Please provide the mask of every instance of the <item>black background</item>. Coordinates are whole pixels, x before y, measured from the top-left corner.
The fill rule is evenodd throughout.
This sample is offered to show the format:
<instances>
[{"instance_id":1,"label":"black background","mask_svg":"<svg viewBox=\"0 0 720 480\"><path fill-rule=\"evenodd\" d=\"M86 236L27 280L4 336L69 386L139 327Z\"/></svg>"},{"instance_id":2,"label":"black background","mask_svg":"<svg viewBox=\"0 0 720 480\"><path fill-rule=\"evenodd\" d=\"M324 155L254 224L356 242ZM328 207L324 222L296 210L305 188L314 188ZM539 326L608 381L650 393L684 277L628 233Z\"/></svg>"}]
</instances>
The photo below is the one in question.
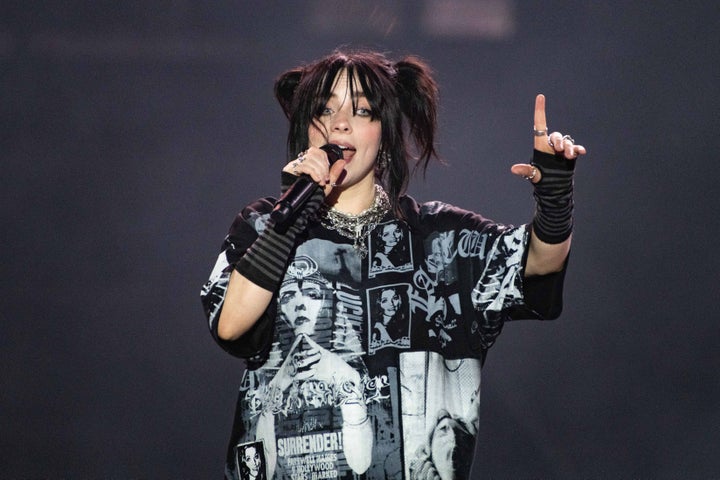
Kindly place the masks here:
<instances>
[{"instance_id":1,"label":"black background","mask_svg":"<svg viewBox=\"0 0 720 480\"><path fill-rule=\"evenodd\" d=\"M478 478L717 478L720 474L720 411L718 295L719 256L713 243L718 231L718 82L720 78L720 7L712 1L642 2L485 1L509 6L515 31L499 38L432 34L422 23L423 2L262 2L166 0L105 1L5 1L0 8L0 129L2 245L0 420L0 478L220 478L242 366L210 340L198 295L214 263L221 242L237 210L256 197L276 193L285 156L286 121L272 97L272 81L282 70L319 57L342 43L422 56L435 68L442 91L439 149L449 166L432 166L425 180L417 178L410 192L419 200L443 199L507 224L530 220L533 206L529 185L509 173L510 164L529 159L534 96L545 93L549 127L571 134L589 149L576 174L576 227L563 316L555 322L526 322L507 325L484 368Z\"/></svg>"}]
</instances>

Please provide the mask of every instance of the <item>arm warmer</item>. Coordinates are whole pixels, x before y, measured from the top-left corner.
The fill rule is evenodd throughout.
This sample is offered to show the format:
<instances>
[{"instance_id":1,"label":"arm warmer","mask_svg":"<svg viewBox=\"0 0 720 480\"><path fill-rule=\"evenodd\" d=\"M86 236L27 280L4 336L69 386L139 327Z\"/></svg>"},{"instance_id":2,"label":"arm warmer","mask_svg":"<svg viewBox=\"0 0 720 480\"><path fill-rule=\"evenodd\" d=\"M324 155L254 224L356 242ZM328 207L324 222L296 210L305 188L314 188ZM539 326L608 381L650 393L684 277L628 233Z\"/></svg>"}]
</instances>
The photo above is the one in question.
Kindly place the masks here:
<instances>
[{"instance_id":1,"label":"arm warmer","mask_svg":"<svg viewBox=\"0 0 720 480\"><path fill-rule=\"evenodd\" d=\"M284 233L275 232L273 221L269 222L266 227L236 265L235 269L249 280L266 290L274 291L283 277L288 259L294 246L297 235L304 230L308 222L309 217L316 212L324 201L324 192L322 188L317 188L301 210L295 217L292 222ZM283 193L291 186L297 177L286 172L282 172L282 189Z\"/></svg>"},{"instance_id":2,"label":"arm warmer","mask_svg":"<svg viewBox=\"0 0 720 480\"><path fill-rule=\"evenodd\" d=\"M542 175L541 179L534 187L534 195L536 202L536 210L533 222L533 233L542 241L549 244L555 244L562 243L571 235L573 227L573 177L575 165L575 161L566 159L561 153L555 155L534 150L532 165L539 169Z\"/></svg>"}]
</instances>

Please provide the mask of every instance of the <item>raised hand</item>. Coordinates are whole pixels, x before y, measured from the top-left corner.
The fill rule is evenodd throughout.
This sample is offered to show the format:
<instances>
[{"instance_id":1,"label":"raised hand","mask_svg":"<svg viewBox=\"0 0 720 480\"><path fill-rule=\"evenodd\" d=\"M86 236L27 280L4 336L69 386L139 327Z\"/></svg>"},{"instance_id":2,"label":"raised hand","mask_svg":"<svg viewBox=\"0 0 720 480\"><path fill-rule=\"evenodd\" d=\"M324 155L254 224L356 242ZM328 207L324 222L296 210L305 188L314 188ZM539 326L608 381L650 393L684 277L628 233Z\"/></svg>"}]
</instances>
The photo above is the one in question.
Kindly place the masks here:
<instances>
[{"instance_id":1,"label":"raised hand","mask_svg":"<svg viewBox=\"0 0 720 480\"><path fill-rule=\"evenodd\" d=\"M534 133L534 149L545 153L554 154L558 154L562 153L564 157L570 160L574 160L581 155L586 154L586 149L581 145L577 145L572 137L563 134L557 131L548 134L547 122L545 108L545 98L543 94L538 94L535 102L533 135ZM539 182L542 176L541 172L535 167L529 164L516 164L511 167L511 172L516 175L521 176L529 180L533 183Z\"/></svg>"}]
</instances>

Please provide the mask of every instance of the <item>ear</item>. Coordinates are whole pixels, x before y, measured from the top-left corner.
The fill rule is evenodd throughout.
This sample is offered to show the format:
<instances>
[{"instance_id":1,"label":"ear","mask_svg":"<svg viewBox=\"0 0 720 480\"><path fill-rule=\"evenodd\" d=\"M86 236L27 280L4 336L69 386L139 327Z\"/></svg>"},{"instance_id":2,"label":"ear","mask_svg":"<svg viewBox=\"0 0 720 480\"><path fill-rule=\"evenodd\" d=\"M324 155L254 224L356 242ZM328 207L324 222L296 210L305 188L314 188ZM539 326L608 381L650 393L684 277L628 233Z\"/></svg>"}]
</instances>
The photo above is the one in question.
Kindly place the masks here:
<instances>
[{"instance_id":1,"label":"ear","mask_svg":"<svg viewBox=\"0 0 720 480\"><path fill-rule=\"evenodd\" d=\"M276 81L274 91L276 98L288 119L291 114L291 110L294 94L302 76L304 70L301 68L296 68L283 73Z\"/></svg>"}]
</instances>

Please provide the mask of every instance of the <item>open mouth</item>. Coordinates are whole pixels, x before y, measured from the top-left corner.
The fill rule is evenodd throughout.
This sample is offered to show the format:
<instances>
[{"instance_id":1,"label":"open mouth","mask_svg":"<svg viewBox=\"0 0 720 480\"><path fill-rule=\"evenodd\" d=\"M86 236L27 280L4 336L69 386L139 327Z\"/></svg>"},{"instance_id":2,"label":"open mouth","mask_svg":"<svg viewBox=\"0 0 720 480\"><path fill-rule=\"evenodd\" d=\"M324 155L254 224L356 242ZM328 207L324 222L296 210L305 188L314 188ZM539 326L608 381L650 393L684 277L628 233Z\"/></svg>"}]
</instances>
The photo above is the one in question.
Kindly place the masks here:
<instances>
[{"instance_id":1,"label":"open mouth","mask_svg":"<svg viewBox=\"0 0 720 480\"><path fill-rule=\"evenodd\" d=\"M347 161L349 161L352 157L356 151L356 149L352 147L341 145L338 147L342 150L343 154L343 159Z\"/></svg>"}]
</instances>

